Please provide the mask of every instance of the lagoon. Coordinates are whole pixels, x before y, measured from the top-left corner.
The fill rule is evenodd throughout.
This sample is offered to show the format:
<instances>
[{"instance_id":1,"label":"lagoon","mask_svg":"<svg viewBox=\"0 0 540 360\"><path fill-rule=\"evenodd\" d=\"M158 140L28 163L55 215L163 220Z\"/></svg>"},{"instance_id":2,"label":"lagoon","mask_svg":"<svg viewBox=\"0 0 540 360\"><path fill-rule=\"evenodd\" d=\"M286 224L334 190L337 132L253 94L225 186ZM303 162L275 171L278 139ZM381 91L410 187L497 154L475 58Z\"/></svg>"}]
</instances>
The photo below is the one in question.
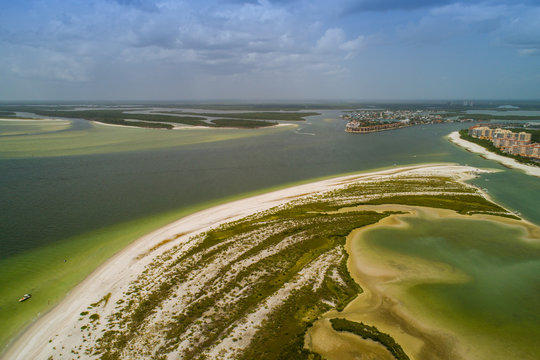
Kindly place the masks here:
<instances>
[{"instance_id":1,"label":"lagoon","mask_svg":"<svg viewBox=\"0 0 540 360\"><path fill-rule=\"evenodd\" d=\"M435 329L432 333L443 332L438 341L465 354L467 359L537 359L540 355L538 340L540 333L540 298L537 290L540 286L540 281L536 275L540 269L540 238L530 239L523 227L485 220L458 218L437 218L421 213L415 217L403 217L401 226L383 226L364 231L352 246L358 262L362 263L362 259L375 257L382 271L394 271L398 276L381 279L380 288L384 288L387 296L395 296L406 313L424 326ZM422 272L417 271L419 264L424 264Z\"/></svg>"}]
</instances>

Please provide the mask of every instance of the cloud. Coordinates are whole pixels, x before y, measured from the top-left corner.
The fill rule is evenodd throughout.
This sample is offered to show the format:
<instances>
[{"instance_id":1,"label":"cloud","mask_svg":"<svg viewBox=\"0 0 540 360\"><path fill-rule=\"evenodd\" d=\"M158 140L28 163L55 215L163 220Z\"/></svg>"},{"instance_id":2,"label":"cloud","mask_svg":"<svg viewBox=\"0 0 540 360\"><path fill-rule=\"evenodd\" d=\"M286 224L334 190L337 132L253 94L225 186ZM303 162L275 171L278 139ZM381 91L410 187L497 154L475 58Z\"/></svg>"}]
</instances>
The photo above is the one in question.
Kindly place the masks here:
<instances>
[{"instance_id":1,"label":"cloud","mask_svg":"<svg viewBox=\"0 0 540 360\"><path fill-rule=\"evenodd\" d=\"M5 66L14 74L23 78L30 79L37 79L49 81L84 82L88 80L88 63L87 59L81 58L75 59L55 51L25 46L12 46L8 49L6 58L4 60Z\"/></svg>"},{"instance_id":2,"label":"cloud","mask_svg":"<svg viewBox=\"0 0 540 360\"><path fill-rule=\"evenodd\" d=\"M540 1L536 0L523 0L519 1L509 0L470 0L466 1L446 0L346 0L341 2L344 14L353 14L361 12L379 12L402 11L410 11L435 9L447 6L471 6L475 5L488 7L497 6L535 6L540 5Z\"/></svg>"},{"instance_id":3,"label":"cloud","mask_svg":"<svg viewBox=\"0 0 540 360\"><path fill-rule=\"evenodd\" d=\"M524 56L539 55L540 53L540 49L536 48L528 48L526 49L521 49L517 52L521 55Z\"/></svg>"},{"instance_id":4,"label":"cloud","mask_svg":"<svg viewBox=\"0 0 540 360\"><path fill-rule=\"evenodd\" d=\"M256 83L263 88L267 84L280 87L277 80L300 87L308 79L313 79L312 84L338 83L336 79L352 81L354 73L366 77L366 69L378 69L377 74L394 74L389 84L399 77L407 67L405 58L423 71L433 49L448 49L447 54L461 54L480 47L485 51L495 47L500 53L506 51L522 62L533 61L531 56L540 53L540 9L533 1L487 0L456 1L446 0L334 0L202 0L198 1L178 0L32 0L27 2L9 2L0 15L0 68L12 79L65 82L67 88L77 83L118 85L124 91L123 83L140 83L142 87L159 88L162 81L172 90L184 82L216 85L223 82L222 89L228 89L227 82L233 79L239 84ZM490 57L495 64L505 57Z\"/></svg>"},{"instance_id":5,"label":"cloud","mask_svg":"<svg viewBox=\"0 0 540 360\"><path fill-rule=\"evenodd\" d=\"M398 37L408 42L428 44L440 43L451 39L460 38L467 42L471 37L488 34L497 35L499 31L504 28L505 24L511 21L512 14L517 11L513 8L502 4L492 5L486 3L478 4L455 3L431 9L419 19L397 27L396 32Z\"/></svg>"},{"instance_id":6,"label":"cloud","mask_svg":"<svg viewBox=\"0 0 540 360\"><path fill-rule=\"evenodd\" d=\"M320 52L326 52L345 51L351 53L359 50L363 45L365 41L365 36L359 36L352 40L346 40L346 35L343 29L339 28L332 28L327 30L323 36L317 41L316 46L316 50Z\"/></svg>"},{"instance_id":7,"label":"cloud","mask_svg":"<svg viewBox=\"0 0 540 360\"><path fill-rule=\"evenodd\" d=\"M498 43L503 46L517 48L520 55L532 55L535 50L540 51L540 8L527 8L527 10L513 16L512 21L507 23L503 30L498 37Z\"/></svg>"}]
</instances>

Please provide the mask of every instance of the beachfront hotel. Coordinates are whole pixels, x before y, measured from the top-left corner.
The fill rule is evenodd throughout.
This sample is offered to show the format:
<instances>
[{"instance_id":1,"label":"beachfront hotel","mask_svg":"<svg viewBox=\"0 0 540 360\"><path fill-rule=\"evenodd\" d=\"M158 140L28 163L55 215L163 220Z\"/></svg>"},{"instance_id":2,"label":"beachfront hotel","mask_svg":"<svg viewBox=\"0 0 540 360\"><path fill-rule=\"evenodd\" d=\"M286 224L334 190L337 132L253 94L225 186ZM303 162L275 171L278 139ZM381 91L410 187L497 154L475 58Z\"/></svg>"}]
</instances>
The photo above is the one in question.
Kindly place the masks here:
<instances>
[{"instance_id":1,"label":"beachfront hotel","mask_svg":"<svg viewBox=\"0 0 540 360\"><path fill-rule=\"evenodd\" d=\"M492 128L485 126L474 126L469 128L468 132L470 136L491 141L495 147L496 147L507 153L540 160L540 143L531 143L532 134L525 132L521 132L517 133L510 130L498 128Z\"/></svg>"}]
</instances>

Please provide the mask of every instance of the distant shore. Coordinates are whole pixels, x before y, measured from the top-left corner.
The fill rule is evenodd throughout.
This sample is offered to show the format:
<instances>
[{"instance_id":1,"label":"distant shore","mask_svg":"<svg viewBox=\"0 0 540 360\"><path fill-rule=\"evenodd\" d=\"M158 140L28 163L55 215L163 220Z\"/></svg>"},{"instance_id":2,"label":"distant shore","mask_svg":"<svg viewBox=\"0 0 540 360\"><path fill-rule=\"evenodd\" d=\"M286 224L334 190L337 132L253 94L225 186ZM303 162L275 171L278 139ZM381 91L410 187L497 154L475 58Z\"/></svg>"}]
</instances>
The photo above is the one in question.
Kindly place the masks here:
<instances>
[{"instance_id":1,"label":"distant shore","mask_svg":"<svg viewBox=\"0 0 540 360\"><path fill-rule=\"evenodd\" d=\"M487 159L494 160L498 162L504 166L516 169L523 170L526 174L534 176L540 177L540 167L537 167L520 163L514 159L496 154L490 151L479 145L470 142L461 138L458 131L455 131L448 135L448 139L452 142L459 146L464 148L469 151L475 153L480 154Z\"/></svg>"}]
</instances>

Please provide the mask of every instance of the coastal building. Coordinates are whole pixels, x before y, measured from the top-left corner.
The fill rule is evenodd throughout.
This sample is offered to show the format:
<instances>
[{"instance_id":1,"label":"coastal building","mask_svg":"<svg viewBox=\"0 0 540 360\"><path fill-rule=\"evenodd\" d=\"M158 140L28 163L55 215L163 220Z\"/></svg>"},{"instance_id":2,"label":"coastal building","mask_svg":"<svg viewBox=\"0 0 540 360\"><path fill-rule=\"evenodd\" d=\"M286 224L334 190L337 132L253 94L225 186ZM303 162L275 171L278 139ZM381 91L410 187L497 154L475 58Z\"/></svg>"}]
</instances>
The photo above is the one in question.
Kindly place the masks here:
<instances>
[{"instance_id":1,"label":"coastal building","mask_svg":"<svg viewBox=\"0 0 540 360\"><path fill-rule=\"evenodd\" d=\"M540 160L540 143L531 143L532 133L522 132L517 133L507 129L498 128L494 129L487 126L471 126L468 132L470 136L477 138L490 140L494 146L509 154L525 157L536 160Z\"/></svg>"},{"instance_id":2,"label":"coastal building","mask_svg":"<svg viewBox=\"0 0 540 360\"><path fill-rule=\"evenodd\" d=\"M492 133L492 136L493 140L498 139L513 139L514 137L514 133L510 130L496 128Z\"/></svg>"},{"instance_id":3,"label":"coastal building","mask_svg":"<svg viewBox=\"0 0 540 360\"><path fill-rule=\"evenodd\" d=\"M477 138L484 139L491 139L493 136L493 134L496 129L494 129L484 126L480 126L478 127L471 127L469 130L469 135L470 135Z\"/></svg>"},{"instance_id":4,"label":"coastal building","mask_svg":"<svg viewBox=\"0 0 540 360\"><path fill-rule=\"evenodd\" d=\"M375 125L365 126L361 126L360 122L350 121L346 126L346 131L353 133L366 133L387 130L394 129L407 126L409 125L406 123L400 122L388 123Z\"/></svg>"},{"instance_id":5,"label":"coastal building","mask_svg":"<svg viewBox=\"0 0 540 360\"><path fill-rule=\"evenodd\" d=\"M375 131L387 130L416 125L440 123L446 121L455 121L446 119L435 111L423 110L394 110L372 109L366 109L348 112L340 116L348 121L345 131L352 133L367 133Z\"/></svg>"},{"instance_id":6,"label":"coastal building","mask_svg":"<svg viewBox=\"0 0 540 360\"><path fill-rule=\"evenodd\" d=\"M532 137L532 134L524 132L520 132L518 135L518 140L521 141L526 141L530 142Z\"/></svg>"}]
</instances>

